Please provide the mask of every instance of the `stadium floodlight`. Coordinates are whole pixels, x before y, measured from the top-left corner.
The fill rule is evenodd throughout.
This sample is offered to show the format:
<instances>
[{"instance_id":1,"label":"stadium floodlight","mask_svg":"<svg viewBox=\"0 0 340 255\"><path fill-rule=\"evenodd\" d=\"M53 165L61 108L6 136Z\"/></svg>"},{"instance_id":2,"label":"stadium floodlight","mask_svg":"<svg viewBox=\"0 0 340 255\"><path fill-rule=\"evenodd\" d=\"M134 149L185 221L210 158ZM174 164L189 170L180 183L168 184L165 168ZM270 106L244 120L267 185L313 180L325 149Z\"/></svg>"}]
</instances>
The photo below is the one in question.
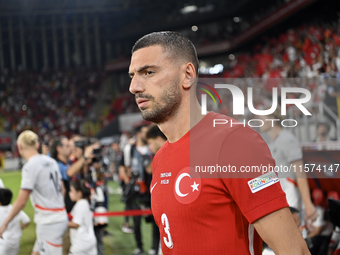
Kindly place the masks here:
<instances>
[{"instance_id":1,"label":"stadium floodlight","mask_svg":"<svg viewBox=\"0 0 340 255\"><path fill-rule=\"evenodd\" d=\"M190 13L195 12L199 9L198 8L196 5L189 5L184 7L179 11L183 14L187 14Z\"/></svg>"},{"instance_id":2,"label":"stadium floodlight","mask_svg":"<svg viewBox=\"0 0 340 255\"><path fill-rule=\"evenodd\" d=\"M195 26L191 26L193 27L191 28L193 32L196 32L198 29L198 27L194 25Z\"/></svg>"}]
</instances>

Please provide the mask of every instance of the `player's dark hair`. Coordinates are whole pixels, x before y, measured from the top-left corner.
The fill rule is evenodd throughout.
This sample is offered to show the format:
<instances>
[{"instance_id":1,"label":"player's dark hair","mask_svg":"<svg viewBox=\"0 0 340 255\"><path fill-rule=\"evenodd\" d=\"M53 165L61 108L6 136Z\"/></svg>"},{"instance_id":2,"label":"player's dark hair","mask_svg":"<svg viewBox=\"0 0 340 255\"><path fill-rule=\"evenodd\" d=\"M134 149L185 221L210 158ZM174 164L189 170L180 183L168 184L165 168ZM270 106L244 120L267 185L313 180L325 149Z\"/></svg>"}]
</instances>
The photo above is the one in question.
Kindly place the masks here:
<instances>
[{"instance_id":1,"label":"player's dark hair","mask_svg":"<svg viewBox=\"0 0 340 255\"><path fill-rule=\"evenodd\" d=\"M134 130L134 134L140 133L143 127L147 127L147 125L139 125L135 127Z\"/></svg>"},{"instance_id":2,"label":"player's dark hair","mask_svg":"<svg viewBox=\"0 0 340 255\"><path fill-rule=\"evenodd\" d=\"M290 212L293 214L295 214L293 213L299 214L299 210L294 207L289 207Z\"/></svg>"},{"instance_id":3,"label":"player's dark hair","mask_svg":"<svg viewBox=\"0 0 340 255\"><path fill-rule=\"evenodd\" d=\"M91 195L91 191L90 188L91 188L88 182L84 180L76 180L71 182L71 186L73 186L76 191L80 191L82 193L82 197L86 199L89 199Z\"/></svg>"},{"instance_id":4,"label":"player's dark hair","mask_svg":"<svg viewBox=\"0 0 340 255\"><path fill-rule=\"evenodd\" d=\"M192 42L188 38L184 36L179 33L170 31L163 31L161 32L154 32L146 35L139 39L135 44L132 49L132 53L140 49L145 48L151 46L160 45L164 49L169 52L171 57L177 59L183 59L193 64L197 74L198 72L198 64L199 66L196 50Z\"/></svg>"},{"instance_id":5,"label":"player's dark hair","mask_svg":"<svg viewBox=\"0 0 340 255\"><path fill-rule=\"evenodd\" d=\"M167 140L166 136L163 134L157 125L151 125L148 130L146 134L146 139L156 139L157 137L161 137L162 139Z\"/></svg>"},{"instance_id":6,"label":"player's dark hair","mask_svg":"<svg viewBox=\"0 0 340 255\"><path fill-rule=\"evenodd\" d=\"M13 194L11 190L4 188L0 188L0 202L2 206L6 206L10 204Z\"/></svg>"},{"instance_id":7,"label":"player's dark hair","mask_svg":"<svg viewBox=\"0 0 340 255\"><path fill-rule=\"evenodd\" d=\"M67 138L66 136L62 136L55 138L53 141L52 145L50 149L50 154L53 159L58 160L58 154L57 147L62 146L63 146L62 141L62 139Z\"/></svg>"}]
</instances>

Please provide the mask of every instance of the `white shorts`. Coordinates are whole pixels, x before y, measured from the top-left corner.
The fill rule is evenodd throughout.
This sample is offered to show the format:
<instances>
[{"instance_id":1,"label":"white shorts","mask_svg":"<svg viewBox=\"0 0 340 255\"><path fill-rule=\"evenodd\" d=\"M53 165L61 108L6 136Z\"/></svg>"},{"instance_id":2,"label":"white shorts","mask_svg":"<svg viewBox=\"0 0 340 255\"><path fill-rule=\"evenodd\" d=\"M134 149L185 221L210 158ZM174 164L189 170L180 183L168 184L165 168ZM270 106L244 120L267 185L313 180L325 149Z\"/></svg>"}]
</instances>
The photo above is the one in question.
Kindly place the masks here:
<instances>
[{"instance_id":1,"label":"white shorts","mask_svg":"<svg viewBox=\"0 0 340 255\"><path fill-rule=\"evenodd\" d=\"M1 254L8 255L17 255L19 251L20 243L19 241L19 243L15 245L11 244L6 244L2 242L0 242L0 254L3 255Z\"/></svg>"},{"instance_id":2,"label":"white shorts","mask_svg":"<svg viewBox=\"0 0 340 255\"><path fill-rule=\"evenodd\" d=\"M55 224L41 225L36 225L36 234L37 238L35 243L33 249L34 252L38 252L42 255L62 255L63 253L62 243L64 234L68 228L68 221L63 221L65 222L53 223Z\"/></svg>"},{"instance_id":3,"label":"white shorts","mask_svg":"<svg viewBox=\"0 0 340 255\"><path fill-rule=\"evenodd\" d=\"M72 244L70 250L69 255L97 255L97 246L96 246L89 250L78 252L72 252Z\"/></svg>"}]
</instances>

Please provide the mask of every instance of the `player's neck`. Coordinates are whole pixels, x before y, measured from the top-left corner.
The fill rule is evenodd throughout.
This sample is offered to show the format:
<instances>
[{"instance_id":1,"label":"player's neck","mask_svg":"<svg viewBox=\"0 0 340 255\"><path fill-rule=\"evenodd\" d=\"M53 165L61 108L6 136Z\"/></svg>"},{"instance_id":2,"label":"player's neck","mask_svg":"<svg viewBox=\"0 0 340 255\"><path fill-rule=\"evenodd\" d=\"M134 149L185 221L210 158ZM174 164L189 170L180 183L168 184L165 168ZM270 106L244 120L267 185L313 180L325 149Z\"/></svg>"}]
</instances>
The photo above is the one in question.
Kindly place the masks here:
<instances>
[{"instance_id":1,"label":"player's neck","mask_svg":"<svg viewBox=\"0 0 340 255\"><path fill-rule=\"evenodd\" d=\"M190 106L190 101L189 102L178 110L177 114L170 119L166 122L159 125L160 130L164 133L170 143L175 143L181 138L194 126L205 116L201 116L201 109L199 104L197 100L196 106Z\"/></svg>"},{"instance_id":2,"label":"player's neck","mask_svg":"<svg viewBox=\"0 0 340 255\"><path fill-rule=\"evenodd\" d=\"M25 155L23 155L23 158L27 161L29 161L30 158L34 156L39 154L36 150L32 150L28 149L25 153Z\"/></svg>"},{"instance_id":3,"label":"player's neck","mask_svg":"<svg viewBox=\"0 0 340 255\"><path fill-rule=\"evenodd\" d=\"M273 126L275 127L270 128L268 132L268 134L271 139L271 140L275 140L279 134L282 130L282 128L278 126Z\"/></svg>"}]
</instances>

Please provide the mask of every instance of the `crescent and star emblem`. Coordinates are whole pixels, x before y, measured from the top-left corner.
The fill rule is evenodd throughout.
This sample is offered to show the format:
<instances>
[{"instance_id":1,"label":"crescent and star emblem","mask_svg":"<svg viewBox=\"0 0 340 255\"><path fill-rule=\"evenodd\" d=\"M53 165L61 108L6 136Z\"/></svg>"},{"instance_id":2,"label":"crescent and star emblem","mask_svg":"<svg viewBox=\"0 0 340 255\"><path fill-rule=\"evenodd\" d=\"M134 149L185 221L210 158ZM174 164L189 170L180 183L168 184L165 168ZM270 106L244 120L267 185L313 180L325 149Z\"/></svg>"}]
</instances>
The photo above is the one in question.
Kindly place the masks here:
<instances>
[{"instance_id":1,"label":"crescent and star emblem","mask_svg":"<svg viewBox=\"0 0 340 255\"><path fill-rule=\"evenodd\" d=\"M180 190L179 188L181 180L185 177L187 176L187 177L191 178L189 174L187 173L183 173L181 174L180 174L176 181L175 185L175 189L176 193L179 197L185 197L190 193L183 194ZM193 188L192 192L196 191L195 190L199 191L198 188L199 184L195 184L197 183L195 181L193 185L189 185Z\"/></svg>"}]
</instances>

